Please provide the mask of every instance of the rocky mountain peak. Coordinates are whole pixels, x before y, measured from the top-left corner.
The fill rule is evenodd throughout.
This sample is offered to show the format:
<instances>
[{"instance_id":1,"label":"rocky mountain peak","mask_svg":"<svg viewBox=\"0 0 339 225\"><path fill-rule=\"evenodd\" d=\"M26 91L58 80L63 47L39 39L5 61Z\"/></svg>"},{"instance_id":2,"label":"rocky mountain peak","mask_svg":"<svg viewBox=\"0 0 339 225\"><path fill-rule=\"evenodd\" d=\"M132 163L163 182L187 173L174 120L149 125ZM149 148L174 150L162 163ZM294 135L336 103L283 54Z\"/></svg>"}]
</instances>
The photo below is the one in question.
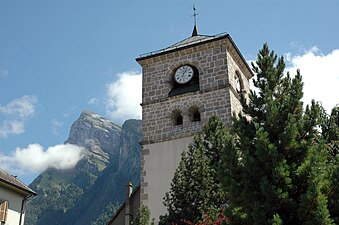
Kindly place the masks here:
<instances>
[{"instance_id":1,"label":"rocky mountain peak","mask_svg":"<svg viewBox=\"0 0 339 225\"><path fill-rule=\"evenodd\" d=\"M77 120L73 123L68 140L65 142L68 143L78 145L83 147L87 149L89 154L93 155L99 160L107 162L110 157L119 157L119 151L120 137L122 128L111 121L110 120L90 111L84 111Z\"/></svg>"},{"instance_id":2,"label":"rocky mountain peak","mask_svg":"<svg viewBox=\"0 0 339 225\"><path fill-rule=\"evenodd\" d=\"M76 121L82 121L89 124L94 127L101 129L113 130L116 131L120 132L121 131L121 127L114 123L110 120L95 113L87 110L83 112L82 112L78 120Z\"/></svg>"}]
</instances>

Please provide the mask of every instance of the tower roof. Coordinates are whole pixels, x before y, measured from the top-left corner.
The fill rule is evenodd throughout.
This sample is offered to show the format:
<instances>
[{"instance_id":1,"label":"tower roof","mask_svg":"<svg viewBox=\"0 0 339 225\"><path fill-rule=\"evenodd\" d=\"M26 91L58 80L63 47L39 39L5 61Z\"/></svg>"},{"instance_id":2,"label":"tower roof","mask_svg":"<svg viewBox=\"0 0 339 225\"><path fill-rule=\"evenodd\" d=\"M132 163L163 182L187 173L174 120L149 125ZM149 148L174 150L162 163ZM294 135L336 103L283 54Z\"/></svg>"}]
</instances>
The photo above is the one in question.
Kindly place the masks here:
<instances>
[{"instance_id":1,"label":"tower roof","mask_svg":"<svg viewBox=\"0 0 339 225\"><path fill-rule=\"evenodd\" d=\"M198 34L197 28L195 24L194 26L192 34L192 37L195 36L199 35Z\"/></svg>"},{"instance_id":2,"label":"tower roof","mask_svg":"<svg viewBox=\"0 0 339 225\"><path fill-rule=\"evenodd\" d=\"M170 50L174 48L178 48L197 43L204 42L206 41L215 39L215 38L220 36L218 35L215 36L201 35L195 34L197 35L192 35L192 36L174 44L162 50L166 51ZM221 36L227 35L226 34L225 32L223 35L219 35Z\"/></svg>"},{"instance_id":3,"label":"tower roof","mask_svg":"<svg viewBox=\"0 0 339 225\"><path fill-rule=\"evenodd\" d=\"M198 45L222 39L226 39L229 41L230 45L234 48L236 53L237 53L241 60L244 64L248 71L248 77L250 78L254 76L254 75L251 69L247 63L245 59L228 33L223 33L211 36L207 35L200 35L198 34L187 38L168 47L157 51L155 51L140 55L136 60L136 61L140 63L144 60L150 58L158 56L172 52Z\"/></svg>"},{"instance_id":4,"label":"tower roof","mask_svg":"<svg viewBox=\"0 0 339 225\"><path fill-rule=\"evenodd\" d=\"M155 56L161 54L165 53L185 47L206 42L211 41L229 36L227 33L223 33L211 36L207 35L199 35L198 33L195 35L192 34L192 36L174 44L166 48L156 51L155 51L140 55L140 57L136 59L137 61L142 59ZM193 32L194 34L194 29Z\"/></svg>"}]
</instances>

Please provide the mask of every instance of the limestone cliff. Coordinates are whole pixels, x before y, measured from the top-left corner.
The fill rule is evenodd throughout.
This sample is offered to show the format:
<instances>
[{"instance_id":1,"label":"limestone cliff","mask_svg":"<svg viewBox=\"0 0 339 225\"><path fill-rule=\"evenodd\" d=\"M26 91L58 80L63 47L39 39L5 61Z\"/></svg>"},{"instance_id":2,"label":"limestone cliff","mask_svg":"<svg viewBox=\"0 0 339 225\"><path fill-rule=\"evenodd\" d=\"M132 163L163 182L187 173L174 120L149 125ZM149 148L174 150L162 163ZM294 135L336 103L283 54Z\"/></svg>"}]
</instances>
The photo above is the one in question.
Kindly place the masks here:
<instances>
[{"instance_id":1,"label":"limestone cliff","mask_svg":"<svg viewBox=\"0 0 339 225\"><path fill-rule=\"evenodd\" d=\"M86 149L85 156L73 169L63 170L49 169L38 176L30 186L39 195L30 201L26 218L25 225L55 225L60 224L69 225L84 224L95 225L104 224L123 200L124 196L124 186L130 179L134 183L139 183L140 149L139 143L141 139L141 120L129 120L124 123L122 127L115 124L111 121L97 114L85 110L73 124L71 128L69 137L66 142L84 147Z\"/></svg>"},{"instance_id":2,"label":"limestone cliff","mask_svg":"<svg viewBox=\"0 0 339 225\"><path fill-rule=\"evenodd\" d=\"M110 158L115 157L119 157L119 152L117 146L120 141L120 136L122 129L111 121L99 115L89 111L84 111L80 116L78 120L73 123L67 143L78 145L84 147L90 152L87 153L92 155L99 160L104 162L108 162Z\"/></svg>"}]
</instances>

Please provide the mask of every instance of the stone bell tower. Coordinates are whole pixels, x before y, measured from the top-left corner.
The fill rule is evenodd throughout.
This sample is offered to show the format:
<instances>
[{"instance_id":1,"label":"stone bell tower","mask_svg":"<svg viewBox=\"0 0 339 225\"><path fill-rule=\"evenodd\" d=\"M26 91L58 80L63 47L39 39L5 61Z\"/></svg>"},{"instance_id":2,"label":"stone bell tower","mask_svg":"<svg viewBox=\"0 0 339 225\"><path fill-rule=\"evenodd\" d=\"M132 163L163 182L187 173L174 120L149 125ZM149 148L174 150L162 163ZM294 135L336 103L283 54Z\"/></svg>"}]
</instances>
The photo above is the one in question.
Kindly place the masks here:
<instances>
[{"instance_id":1,"label":"stone bell tower","mask_svg":"<svg viewBox=\"0 0 339 225\"><path fill-rule=\"evenodd\" d=\"M227 125L231 125L231 117L233 112L238 112L241 108L239 100L240 92L249 93L249 80L253 75L248 65L230 36L225 33L212 36L199 35L195 25L192 36L175 44L161 50L142 55L135 60L142 66L142 137L141 168L141 187L140 200L142 205L147 205L151 212L151 217L158 221L159 216L165 214L166 210L163 204L163 197L170 188L170 184L180 160L182 152L187 149L195 134L201 132L203 125L211 115L216 115L224 121Z\"/></svg>"}]
</instances>

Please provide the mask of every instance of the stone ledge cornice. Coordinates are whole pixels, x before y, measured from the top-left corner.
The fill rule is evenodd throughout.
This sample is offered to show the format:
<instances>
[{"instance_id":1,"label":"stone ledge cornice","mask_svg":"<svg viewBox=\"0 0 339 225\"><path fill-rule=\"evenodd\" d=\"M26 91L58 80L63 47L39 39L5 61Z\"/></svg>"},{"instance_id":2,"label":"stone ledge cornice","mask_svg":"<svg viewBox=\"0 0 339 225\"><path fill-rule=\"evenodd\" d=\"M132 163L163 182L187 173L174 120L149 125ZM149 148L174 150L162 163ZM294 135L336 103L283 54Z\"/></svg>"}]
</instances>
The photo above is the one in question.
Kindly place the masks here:
<instances>
[{"instance_id":1,"label":"stone ledge cornice","mask_svg":"<svg viewBox=\"0 0 339 225\"><path fill-rule=\"evenodd\" d=\"M141 103L140 105L142 106L146 106L152 104L164 102L169 100L192 95L192 96L197 93L201 94L219 90L224 89L231 86L229 85L231 84L225 84L217 87L216 88L214 87L208 88L210 89L201 90L194 92L186 93L178 96L169 97L153 100Z\"/></svg>"}]
</instances>

